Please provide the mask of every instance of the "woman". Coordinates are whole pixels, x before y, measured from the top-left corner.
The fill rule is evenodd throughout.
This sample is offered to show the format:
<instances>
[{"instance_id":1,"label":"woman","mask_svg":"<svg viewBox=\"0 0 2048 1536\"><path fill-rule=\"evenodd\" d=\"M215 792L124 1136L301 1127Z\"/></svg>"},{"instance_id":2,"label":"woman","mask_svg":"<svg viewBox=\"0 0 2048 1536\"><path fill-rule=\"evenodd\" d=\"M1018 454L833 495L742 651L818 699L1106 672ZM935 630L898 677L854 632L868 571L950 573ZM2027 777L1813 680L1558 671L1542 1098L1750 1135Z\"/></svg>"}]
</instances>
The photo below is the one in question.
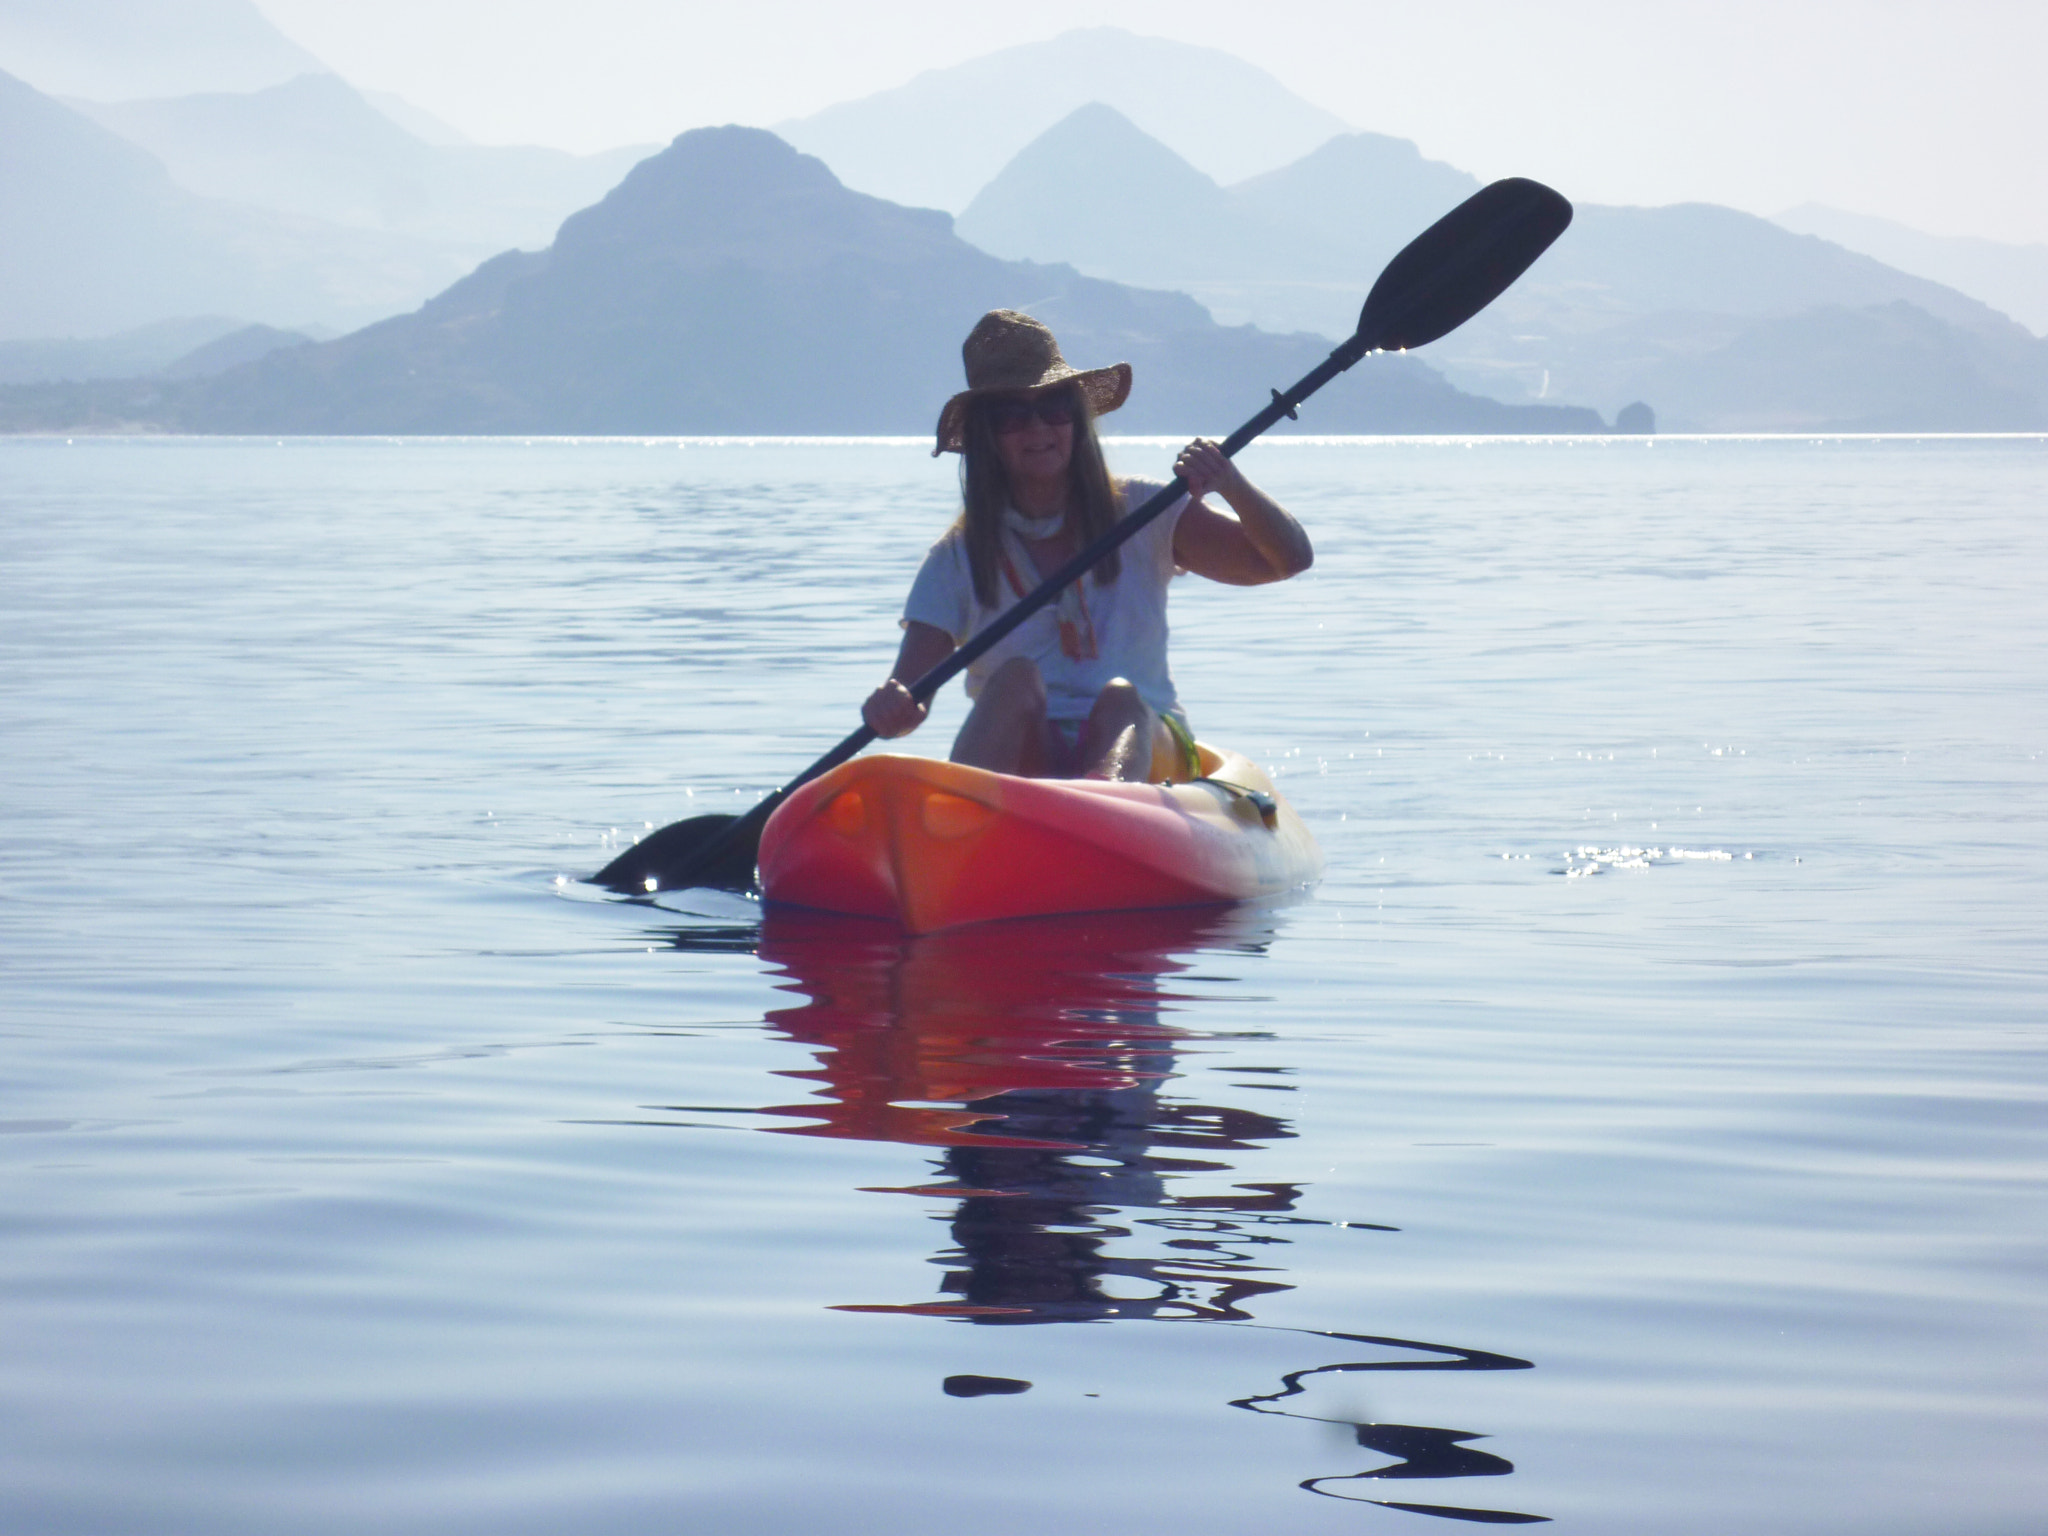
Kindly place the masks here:
<instances>
[{"instance_id":1,"label":"woman","mask_svg":"<svg viewBox=\"0 0 2048 1536\"><path fill-rule=\"evenodd\" d=\"M1197 439L1175 461L1190 493L967 669L967 691L975 704L952 749L951 760L1012 775L1140 780L1195 777L1192 737L1166 664L1165 592L1178 568L1234 585L1256 585L1296 576L1313 562L1307 534L1286 511L1251 484L1212 441ZM934 452L962 451L963 512L925 560L906 603L901 648L890 677L865 701L863 719L883 738L916 730L928 712L907 690L917 680L1160 486L1141 480L1112 481L1103 462L1093 418L1119 407L1130 392L1129 364L1079 371L1067 365L1046 326L1018 312L999 310L982 317L962 347L968 386L943 408ZM1229 513L1206 503L1219 494Z\"/></svg>"}]
</instances>

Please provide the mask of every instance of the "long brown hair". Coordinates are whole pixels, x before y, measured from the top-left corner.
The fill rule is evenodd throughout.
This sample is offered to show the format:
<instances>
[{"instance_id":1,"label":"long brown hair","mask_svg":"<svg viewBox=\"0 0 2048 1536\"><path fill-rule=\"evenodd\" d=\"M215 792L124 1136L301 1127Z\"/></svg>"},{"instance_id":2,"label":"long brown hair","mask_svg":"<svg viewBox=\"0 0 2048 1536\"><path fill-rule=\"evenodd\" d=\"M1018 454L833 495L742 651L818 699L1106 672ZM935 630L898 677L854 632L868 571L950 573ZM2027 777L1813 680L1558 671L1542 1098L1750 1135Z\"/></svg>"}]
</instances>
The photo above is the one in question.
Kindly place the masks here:
<instances>
[{"instance_id":1,"label":"long brown hair","mask_svg":"<svg viewBox=\"0 0 2048 1536\"><path fill-rule=\"evenodd\" d=\"M964 534L976 601L985 609L997 606L998 569L1002 556L1002 515L1013 499L997 446L989 408L992 396L974 399L968 407L961 471L963 509L956 524ZM1084 547L1110 529L1118 517L1118 490L1108 471L1085 394L1069 384L1064 388L1073 413L1072 445L1068 469L1069 513ZM1092 570L1097 586L1115 581L1120 571L1119 551L1111 551Z\"/></svg>"}]
</instances>

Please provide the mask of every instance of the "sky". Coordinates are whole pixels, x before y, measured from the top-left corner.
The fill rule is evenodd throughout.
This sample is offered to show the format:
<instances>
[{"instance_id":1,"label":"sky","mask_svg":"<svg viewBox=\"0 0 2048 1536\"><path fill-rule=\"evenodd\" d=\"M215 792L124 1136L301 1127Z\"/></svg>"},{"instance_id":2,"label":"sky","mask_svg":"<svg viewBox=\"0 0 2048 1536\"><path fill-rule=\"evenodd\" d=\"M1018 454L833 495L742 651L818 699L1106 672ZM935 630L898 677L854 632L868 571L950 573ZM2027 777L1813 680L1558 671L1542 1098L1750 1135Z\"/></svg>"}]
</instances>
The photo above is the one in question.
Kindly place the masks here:
<instances>
[{"instance_id":1,"label":"sky","mask_svg":"<svg viewBox=\"0 0 2048 1536\"><path fill-rule=\"evenodd\" d=\"M579 151L664 141L686 128L731 121L765 126L900 84L919 73L1077 27L1103 24L1220 48L1265 68L1290 89L1360 128L1399 136L1478 176L1533 175L1583 202L1655 204L1704 199L1768 216L1808 201L1893 219L1931 233L2048 243L2048 93L2037 84L2048 58L2048 0L1550 0L1267 0L1048 0L996 7L926 0L406 0L256 0L269 20L361 88L398 93L482 143L542 143Z\"/></svg>"}]
</instances>

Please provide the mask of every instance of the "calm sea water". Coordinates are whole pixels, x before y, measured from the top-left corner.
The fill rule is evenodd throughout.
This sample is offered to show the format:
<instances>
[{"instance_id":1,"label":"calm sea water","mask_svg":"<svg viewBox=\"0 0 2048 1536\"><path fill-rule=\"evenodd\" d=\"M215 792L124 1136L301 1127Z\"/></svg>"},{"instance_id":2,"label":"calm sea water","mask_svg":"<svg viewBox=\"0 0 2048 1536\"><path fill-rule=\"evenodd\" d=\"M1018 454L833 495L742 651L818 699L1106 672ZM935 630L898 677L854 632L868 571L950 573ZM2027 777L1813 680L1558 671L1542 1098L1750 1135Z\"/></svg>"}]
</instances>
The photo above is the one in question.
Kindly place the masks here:
<instances>
[{"instance_id":1,"label":"calm sea water","mask_svg":"<svg viewBox=\"0 0 2048 1536\"><path fill-rule=\"evenodd\" d=\"M750 802L837 740L893 653L896 604L951 501L950 471L913 442L0 441L0 1014L4 1014L0 1526L11 1533L1109 1532L1413 1532L1544 1519L1580 1533L2034 1533L2044 1526L2044 981L2048 981L2048 440L1269 442L1245 462L1314 532L1318 566L1286 587L1176 589L1175 669L1199 732L1273 765L1329 858L1321 888L1270 908L994 926L916 940L701 894L624 904L574 882L645 825ZM1119 467L1157 473L1171 445L1120 441ZM942 753L958 700L912 746Z\"/></svg>"}]
</instances>

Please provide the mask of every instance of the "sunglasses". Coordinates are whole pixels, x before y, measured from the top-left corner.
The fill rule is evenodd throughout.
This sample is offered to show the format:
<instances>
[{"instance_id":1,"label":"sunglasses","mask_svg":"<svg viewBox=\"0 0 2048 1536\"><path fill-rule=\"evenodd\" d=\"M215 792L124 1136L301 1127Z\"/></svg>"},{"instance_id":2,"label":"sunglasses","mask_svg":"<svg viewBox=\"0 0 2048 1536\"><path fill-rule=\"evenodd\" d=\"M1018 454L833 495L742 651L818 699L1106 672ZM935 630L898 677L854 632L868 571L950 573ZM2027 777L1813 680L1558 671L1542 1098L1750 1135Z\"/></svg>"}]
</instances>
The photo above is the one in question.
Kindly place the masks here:
<instances>
[{"instance_id":1,"label":"sunglasses","mask_svg":"<svg viewBox=\"0 0 2048 1536\"><path fill-rule=\"evenodd\" d=\"M1005 400L991 403L985 409L993 431L998 435L1009 435L1026 429L1033 418L1047 426L1056 427L1070 424L1074 419L1074 406L1066 395L1057 393L1023 400Z\"/></svg>"}]
</instances>

